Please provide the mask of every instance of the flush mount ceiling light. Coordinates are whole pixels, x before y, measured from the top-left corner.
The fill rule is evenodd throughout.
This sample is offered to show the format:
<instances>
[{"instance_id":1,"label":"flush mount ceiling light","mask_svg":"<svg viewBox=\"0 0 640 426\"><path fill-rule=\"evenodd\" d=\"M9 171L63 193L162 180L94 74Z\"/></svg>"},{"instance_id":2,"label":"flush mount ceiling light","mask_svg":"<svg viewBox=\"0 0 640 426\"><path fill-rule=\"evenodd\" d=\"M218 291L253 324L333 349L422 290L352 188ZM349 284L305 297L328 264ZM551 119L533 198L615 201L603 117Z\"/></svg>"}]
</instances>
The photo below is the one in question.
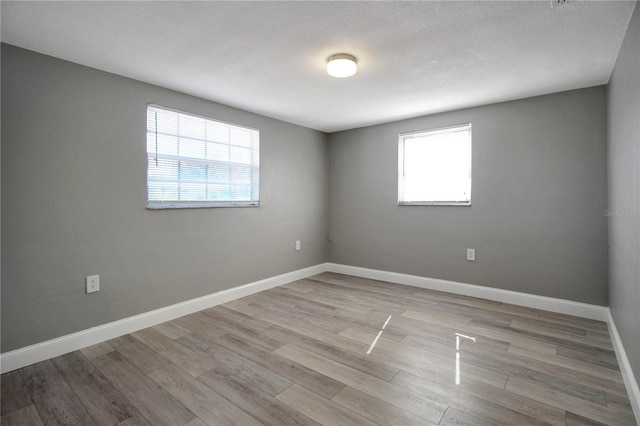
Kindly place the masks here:
<instances>
[{"instance_id":1,"label":"flush mount ceiling light","mask_svg":"<svg viewBox=\"0 0 640 426\"><path fill-rule=\"evenodd\" d=\"M327 63L327 70L328 74L334 77L343 78L353 76L357 71L357 63L356 59L353 55L341 53L329 57Z\"/></svg>"}]
</instances>

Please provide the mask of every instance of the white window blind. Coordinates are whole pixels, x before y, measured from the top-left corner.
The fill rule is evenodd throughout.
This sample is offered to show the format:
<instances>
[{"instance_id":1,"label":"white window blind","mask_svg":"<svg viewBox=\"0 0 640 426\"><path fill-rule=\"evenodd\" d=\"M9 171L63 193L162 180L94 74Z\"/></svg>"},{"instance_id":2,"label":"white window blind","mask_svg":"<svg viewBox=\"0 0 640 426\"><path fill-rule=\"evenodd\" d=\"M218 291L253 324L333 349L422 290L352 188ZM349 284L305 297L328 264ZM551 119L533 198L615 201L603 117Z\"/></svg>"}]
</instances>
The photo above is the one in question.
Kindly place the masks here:
<instances>
[{"instance_id":1,"label":"white window blind","mask_svg":"<svg viewBox=\"0 0 640 426\"><path fill-rule=\"evenodd\" d=\"M259 131L167 109L150 104L147 109L147 208L231 207L236 206L259 206Z\"/></svg>"},{"instance_id":2,"label":"white window blind","mask_svg":"<svg viewBox=\"0 0 640 426\"><path fill-rule=\"evenodd\" d=\"M399 135L398 203L405 205L471 205L471 171L472 161L471 138L471 123L454 127L409 133Z\"/></svg>"}]
</instances>

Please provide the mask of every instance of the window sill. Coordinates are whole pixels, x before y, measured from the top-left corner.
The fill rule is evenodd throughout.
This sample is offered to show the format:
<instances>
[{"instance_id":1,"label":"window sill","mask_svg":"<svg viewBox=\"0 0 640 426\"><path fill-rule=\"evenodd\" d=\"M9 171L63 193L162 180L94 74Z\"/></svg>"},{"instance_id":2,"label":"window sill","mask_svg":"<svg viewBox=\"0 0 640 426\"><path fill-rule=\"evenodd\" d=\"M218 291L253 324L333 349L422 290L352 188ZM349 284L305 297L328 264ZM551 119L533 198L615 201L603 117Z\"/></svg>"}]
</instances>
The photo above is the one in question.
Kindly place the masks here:
<instances>
[{"instance_id":1,"label":"window sill","mask_svg":"<svg viewBox=\"0 0 640 426\"><path fill-rule=\"evenodd\" d=\"M242 203L237 202L221 203L200 203L196 202L190 203L168 203L147 204L147 210L161 210L184 209L218 208L239 208L256 207L260 207L260 202Z\"/></svg>"},{"instance_id":2,"label":"window sill","mask_svg":"<svg viewBox=\"0 0 640 426\"><path fill-rule=\"evenodd\" d=\"M471 202L398 202L398 206L452 206L469 207L472 205Z\"/></svg>"}]
</instances>

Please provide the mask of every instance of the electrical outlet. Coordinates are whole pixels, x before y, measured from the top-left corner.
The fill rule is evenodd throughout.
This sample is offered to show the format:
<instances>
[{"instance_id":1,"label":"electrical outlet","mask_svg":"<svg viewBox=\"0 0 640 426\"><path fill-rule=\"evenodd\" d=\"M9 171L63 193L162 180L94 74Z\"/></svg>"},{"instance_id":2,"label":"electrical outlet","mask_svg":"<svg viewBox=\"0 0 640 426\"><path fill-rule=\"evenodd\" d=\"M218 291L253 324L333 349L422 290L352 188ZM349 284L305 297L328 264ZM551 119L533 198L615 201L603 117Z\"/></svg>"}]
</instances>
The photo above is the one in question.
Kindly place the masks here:
<instances>
[{"instance_id":1,"label":"electrical outlet","mask_svg":"<svg viewBox=\"0 0 640 426\"><path fill-rule=\"evenodd\" d=\"M467 251L467 260L470 261L474 261L476 260L475 253L475 249L468 248Z\"/></svg>"},{"instance_id":2,"label":"electrical outlet","mask_svg":"<svg viewBox=\"0 0 640 426\"><path fill-rule=\"evenodd\" d=\"M296 240L295 243L295 250L297 251L301 250L301 242L300 240Z\"/></svg>"},{"instance_id":3,"label":"electrical outlet","mask_svg":"<svg viewBox=\"0 0 640 426\"><path fill-rule=\"evenodd\" d=\"M565 5L565 4L573 2L573 0L553 0L551 1L552 5L552 9L553 8Z\"/></svg>"},{"instance_id":4,"label":"electrical outlet","mask_svg":"<svg viewBox=\"0 0 640 426\"><path fill-rule=\"evenodd\" d=\"M87 276L86 279L86 292L87 294L97 292L101 289L100 288L99 275L94 275L92 276Z\"/></svg>"}]
</instances>

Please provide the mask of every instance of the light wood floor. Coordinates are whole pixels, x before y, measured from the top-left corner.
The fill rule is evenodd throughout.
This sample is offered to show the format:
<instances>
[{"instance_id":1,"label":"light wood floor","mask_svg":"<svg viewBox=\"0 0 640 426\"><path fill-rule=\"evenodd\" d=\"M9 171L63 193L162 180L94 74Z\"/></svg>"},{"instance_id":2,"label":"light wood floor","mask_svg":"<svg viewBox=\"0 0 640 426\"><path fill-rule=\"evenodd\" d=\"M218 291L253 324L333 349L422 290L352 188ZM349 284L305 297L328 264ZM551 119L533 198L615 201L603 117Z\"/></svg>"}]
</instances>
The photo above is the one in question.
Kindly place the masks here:
<instances>
[{"instance_id":1,"label":"light wood floor","mask_svg":"<svg viewBox=\"0 0 640 426\"><path fill-rule=\"evenodd\" d=\"M540 425L634 425L634 418L605 323L494 302L336 274L325 273L197 313L2 375L2 425L18 424L129 425L270 425L311 424L338 425Z\"/></svg>"}]
</instances>

